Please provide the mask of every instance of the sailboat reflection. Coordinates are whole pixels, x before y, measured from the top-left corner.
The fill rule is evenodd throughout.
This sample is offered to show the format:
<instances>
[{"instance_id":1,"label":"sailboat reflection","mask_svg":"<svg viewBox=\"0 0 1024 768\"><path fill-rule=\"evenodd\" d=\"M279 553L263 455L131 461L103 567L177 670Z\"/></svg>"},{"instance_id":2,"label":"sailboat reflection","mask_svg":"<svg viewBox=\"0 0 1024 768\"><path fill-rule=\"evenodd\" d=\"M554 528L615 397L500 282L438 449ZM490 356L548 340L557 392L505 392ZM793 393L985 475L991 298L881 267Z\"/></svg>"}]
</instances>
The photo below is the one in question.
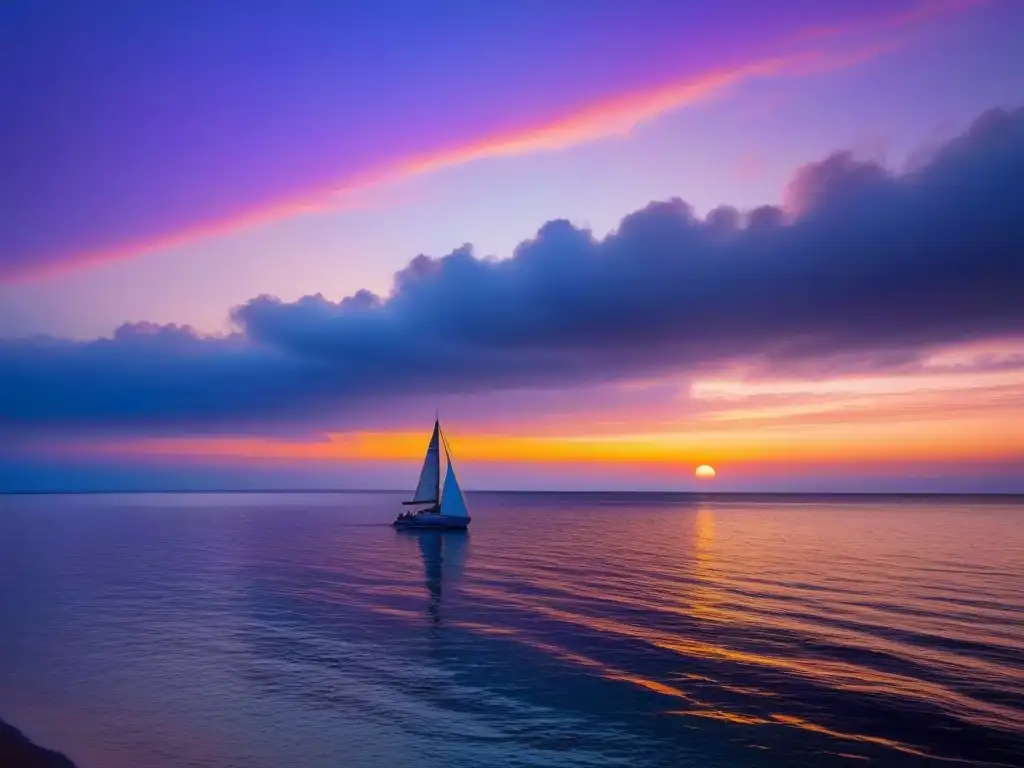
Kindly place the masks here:
<instances>
[{"instance_id":1,"label":"sailboat reflection","mask_svg":"<svg viewBox=\"0 0 1024 768\"><path fill-rule=\"evenodd\" d=\"M427 589L429 596L428 610L433 625L437 626L441 623L440 609L444 585L450 590L461 580L468 552L469 534L465 531L423 531L398 529L397 535L407 538L416 538L424 568Z\"/></svg>"}]
</instances>

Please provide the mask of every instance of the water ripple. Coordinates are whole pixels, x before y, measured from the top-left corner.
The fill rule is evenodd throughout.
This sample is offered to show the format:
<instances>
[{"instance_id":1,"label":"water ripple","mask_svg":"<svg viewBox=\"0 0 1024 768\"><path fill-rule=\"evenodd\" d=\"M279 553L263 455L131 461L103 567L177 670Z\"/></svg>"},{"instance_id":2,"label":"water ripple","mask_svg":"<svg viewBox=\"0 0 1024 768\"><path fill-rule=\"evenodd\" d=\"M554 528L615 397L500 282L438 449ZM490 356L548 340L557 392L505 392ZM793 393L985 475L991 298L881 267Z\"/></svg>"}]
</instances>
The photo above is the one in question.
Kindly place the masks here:
<instances>
[{"instance_id":1,"label":"water ripple","mask_svg":"<svg viewBox=\"0 0 1024 768\"><path fill-rule=\"evenodd\" d=\"M975 499L799 499L477 494L470 534L405 534L386 526L399 498L387 495L252 495L5 498L0 514L0 620L0 711L36 740L63 750L86 768L196 766L737 766L965 764L999 766L1024 764L1024 503Z\"/></svg>"}]
</instances>

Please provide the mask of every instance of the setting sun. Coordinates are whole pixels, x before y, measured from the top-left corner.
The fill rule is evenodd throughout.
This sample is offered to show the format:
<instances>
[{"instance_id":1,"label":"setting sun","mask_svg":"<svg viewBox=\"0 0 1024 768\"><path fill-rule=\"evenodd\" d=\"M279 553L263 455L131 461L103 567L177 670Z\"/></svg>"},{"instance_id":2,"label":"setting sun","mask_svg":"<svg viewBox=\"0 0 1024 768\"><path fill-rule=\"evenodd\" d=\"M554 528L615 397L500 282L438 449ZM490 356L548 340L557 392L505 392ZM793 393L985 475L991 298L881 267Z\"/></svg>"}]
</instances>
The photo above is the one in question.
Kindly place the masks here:
<instances>
[{"instance_id":1,"label":"setting sun","mask_svg":"<svg viewBox=\"0 0 1024 768\"><path fill-rule=\"evenodd\" d=\"M711 465L699 465L695 472L695 476L699 479L713 479L716 475L716 471Z\"/></svg>"}]
</instances>

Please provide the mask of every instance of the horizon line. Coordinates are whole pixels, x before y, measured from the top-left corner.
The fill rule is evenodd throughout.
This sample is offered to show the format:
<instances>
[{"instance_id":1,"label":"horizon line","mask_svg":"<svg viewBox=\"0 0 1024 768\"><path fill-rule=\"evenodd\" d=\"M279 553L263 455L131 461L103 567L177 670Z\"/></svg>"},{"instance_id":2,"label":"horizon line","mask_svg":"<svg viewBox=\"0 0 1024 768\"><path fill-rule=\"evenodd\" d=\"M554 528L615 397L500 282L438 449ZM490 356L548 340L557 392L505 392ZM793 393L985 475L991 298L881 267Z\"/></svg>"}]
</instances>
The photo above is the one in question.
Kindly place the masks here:
<instances>
[{"instance_id":1,"label":"horizon line","mask_svg":"<svg viewBox=\"0 0 1024 768\"><path fill-rule=\"evenodd\" d=\"M765 491L659 490L581 490L493 489L464 490L466 494L625 495L718 496L772 496L857 497L874 496L895 497L904 496L927 497L989 497L1024 498L1024 491L1009 492L993 491ZM0 490L0 496L86 495L207 494L388 494L408 493L408 489L306 488L233 489L229 488L202 489L152 489L37 490Z\"/></svg>"}]
</instances>

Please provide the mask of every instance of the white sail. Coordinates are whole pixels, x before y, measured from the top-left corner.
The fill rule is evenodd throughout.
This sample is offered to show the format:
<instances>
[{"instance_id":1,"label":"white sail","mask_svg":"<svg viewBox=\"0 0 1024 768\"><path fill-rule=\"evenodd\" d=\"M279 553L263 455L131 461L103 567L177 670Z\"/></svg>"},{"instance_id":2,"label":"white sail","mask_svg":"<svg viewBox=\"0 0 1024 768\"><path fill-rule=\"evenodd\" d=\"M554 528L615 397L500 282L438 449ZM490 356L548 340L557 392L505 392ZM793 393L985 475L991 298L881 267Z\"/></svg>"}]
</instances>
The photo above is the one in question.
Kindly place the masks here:
<instances>
[{"instance_id":1,"label":"white sail","mask_svg":"<svg viewBox=\"0 0 1024 768\"><path fill-rule=\"evenodd\" d=\"M440 506L441 516L468 518L469 512L465 499L456 477L450 454L447 454L447 470L445 476L444 486Z\"/></svg>"},{"instance_id":2,"label":"white sail","mask_svg":"<svg viewBox=\"0 0 1024 768\"><path fill-rule=\"evenodd\" d=\"M433 433L427 449L418 484L412 502L437 503L439 499L440 464L439 445L439 423L435 421Z\"/></svg>"}]
</instances>

